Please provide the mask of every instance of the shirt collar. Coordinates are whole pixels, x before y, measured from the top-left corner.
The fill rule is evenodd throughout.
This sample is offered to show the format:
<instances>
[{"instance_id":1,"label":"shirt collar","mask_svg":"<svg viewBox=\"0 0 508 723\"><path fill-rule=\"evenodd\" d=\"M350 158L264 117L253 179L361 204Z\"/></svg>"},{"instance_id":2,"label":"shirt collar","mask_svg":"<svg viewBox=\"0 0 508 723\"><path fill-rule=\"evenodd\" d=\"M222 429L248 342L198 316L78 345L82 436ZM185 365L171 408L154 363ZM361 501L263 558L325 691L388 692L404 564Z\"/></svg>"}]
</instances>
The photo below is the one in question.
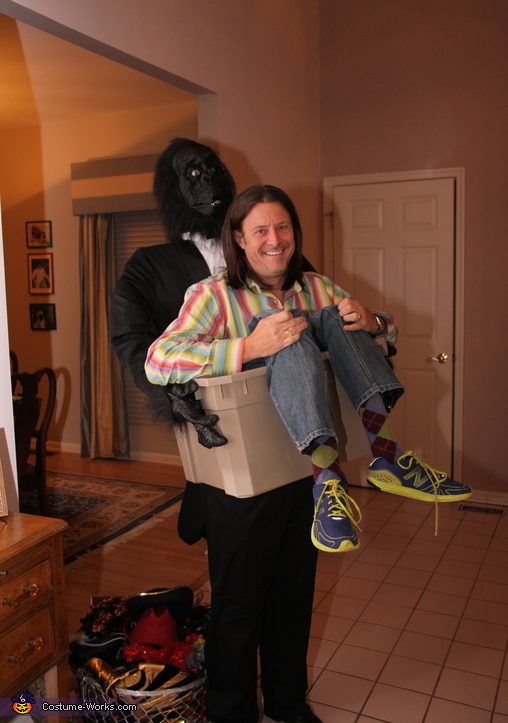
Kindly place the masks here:
<instances>
[{"instance_id":1,"label":"shirt collar","mask_svg":"<svg viewBox=\"0 0 508 723\"><path fill-rule=\"evenodd\" d=\"M249 277L247 277L246 284L249 289L255 293L262 294L266 294L267 290L261 288L258 283ZM290 289L286 290L285 295L285 299L286 299L295 294L300 293L303 289L302 284L297 280Z\"/></svg>"}]
</instances>

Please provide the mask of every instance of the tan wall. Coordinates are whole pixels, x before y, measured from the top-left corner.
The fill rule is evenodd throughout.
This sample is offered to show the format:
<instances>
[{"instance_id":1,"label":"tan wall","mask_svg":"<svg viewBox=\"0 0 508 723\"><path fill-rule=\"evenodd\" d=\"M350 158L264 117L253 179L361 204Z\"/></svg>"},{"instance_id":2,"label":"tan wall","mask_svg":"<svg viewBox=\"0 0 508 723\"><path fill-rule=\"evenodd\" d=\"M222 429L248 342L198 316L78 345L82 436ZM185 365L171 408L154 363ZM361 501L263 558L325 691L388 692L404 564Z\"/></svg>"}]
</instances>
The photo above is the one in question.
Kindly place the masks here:
<instances>
[{"instance_id":1,"label":"tan wall","mask_svg":"<svg viewBox=\"0 0 508 723\"><path fill-rule=\"evenodd\" d=\"M17 354L21 369L29 372L47 364L55 369L58 379L57 407L49 438L62 443L64 449L80 449L80 303L79 280L79 234L78 219L72 215L70 169L72 163L105 156L126 156L159 152L174 135L197 137L197 111L195 102L80 120L50 123L40 127L15 130L0 134L0 194L2 198L6 281L10 344ZM55 294L31 296L28 290L27 254L37 250L25 248L25 222L32 220L52 220L53 247L46 250L53 254ZM57 330L49 332L31 331L28 304L41 302L56 304Z\"/></svg>"},{"instance_id":2,"label":"tan wall","mask_svg":"<svg viewBox=\"0 0 508 723\"><path fill-rule=\"evenodd\" d=\"M4 13L69 40L141 69L150 63L150 72L160 78L172 81L188 90L204 89L211 92L200 100L200 138L204 141L218 141L223 159L235 175L239 190L253 183L265 182L283 186L293 197L300 211L306 236L306 254L317 267L321 262L320 221L318 7L316 0L264 0L233 2L226 0L193 0L192 4L174 0L150 0L150 13L139 0L105 3L101 0L69 5L68 0L22 0L1 8ZM160 127L147 129L143 118L143 133L121 121L104 134L95 122L48 124L41 129L24 130L0 140L0 186L7 226L6 255L11 342L20 352L22 365L29 367L51 362L59 370L67 395L59 410L58 431L64 444L79 442L79 347L77 221L68 214L70 206L68 175L70 163L93 157L126 153L157 152L169 139ZM28 331L28 297L23 223L35 216L54 220L55 275L58 331L45 334ZM4 165L4 150L10 158Z\"/></svg>"},{"instance_id":3,"label":"tan wall","mask_svg":"<svg viewBox=\"0 0 508 723\"><path fill-rule=\"evenodd\" d=\"M504 414L508 399L505 377L507 350L506 325L508 249L506 238L506 190L508 186L508 135L506 129L508 114L508 4L495 0L363 0L321 0L322 176L464 166L466 175L465 306L465 337L464 430L463 479L473 485L478 477L492 489L506 489L504 442L506 423Z\"/></svg>"}]
</instances>

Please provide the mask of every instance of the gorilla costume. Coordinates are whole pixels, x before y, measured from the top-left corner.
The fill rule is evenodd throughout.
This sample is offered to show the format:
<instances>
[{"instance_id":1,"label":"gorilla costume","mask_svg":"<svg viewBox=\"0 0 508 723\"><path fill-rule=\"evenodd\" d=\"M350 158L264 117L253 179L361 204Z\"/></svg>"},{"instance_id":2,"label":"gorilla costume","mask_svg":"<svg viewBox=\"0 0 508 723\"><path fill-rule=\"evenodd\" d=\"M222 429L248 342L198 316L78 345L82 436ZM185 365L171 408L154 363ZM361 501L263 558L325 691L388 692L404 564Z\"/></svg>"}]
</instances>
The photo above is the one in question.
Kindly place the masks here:
<instances>
[{"instance_id":1,"label":"gorilla costume","mask_svg":"<svg viewBox=\"0 0 508 723\"><path fill-rule=\"evenodd\" d=\"M183 385L169 385L165 388L152 385L146 378L144 364L149 346L167 327L177 317L188 287L215 272L204 257L213 260L219 249L218 242L226 213L235 195L235 182L230 172L211 148L186 138L175 138L160 156L156 165L154 179L154 193L162 219L168 243L139 248L128 261L112 295L110 311L110 328L112 344L121 364L131 375L137 387L147 395L147 408L152 418L178 428L188 422L194 423L200 443L208 448L228 442L213 426L217 420L216 415L205 415L192 393L198 388L195 382Z\"/></svg>"}]
</instances>

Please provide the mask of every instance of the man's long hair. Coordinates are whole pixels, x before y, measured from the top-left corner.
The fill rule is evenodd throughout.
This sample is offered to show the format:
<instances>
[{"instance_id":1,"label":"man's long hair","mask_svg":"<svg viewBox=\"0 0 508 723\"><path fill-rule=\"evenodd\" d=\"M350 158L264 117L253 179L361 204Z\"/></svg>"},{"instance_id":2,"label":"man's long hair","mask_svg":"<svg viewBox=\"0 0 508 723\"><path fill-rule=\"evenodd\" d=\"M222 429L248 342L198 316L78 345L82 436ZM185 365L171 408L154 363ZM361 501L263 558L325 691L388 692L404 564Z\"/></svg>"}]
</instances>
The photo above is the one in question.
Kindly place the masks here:
<instances>
[{"instance_id":1,"label":"man's long hair","mask_svg":"<svg viewBox=\"0 0 508 723\"><path fill-rule=\"evenodd\" d=\"M227 267L229 285L237 289L245 287L248 277L257 283L263 288L265 284L248 264L245 252L239 245L235 238L235 232L243 233L242 225L244 220L255 205L262 203L280 203L289 214L293 230L295 245L295 250L288 264L282 288L286 290L302 277L302 234L300 222L294 204L288 195L280 188L269 185L256 185L248 188L238 195L230 206L223 225L221 240Z\"/></svg>"}]
</instances>

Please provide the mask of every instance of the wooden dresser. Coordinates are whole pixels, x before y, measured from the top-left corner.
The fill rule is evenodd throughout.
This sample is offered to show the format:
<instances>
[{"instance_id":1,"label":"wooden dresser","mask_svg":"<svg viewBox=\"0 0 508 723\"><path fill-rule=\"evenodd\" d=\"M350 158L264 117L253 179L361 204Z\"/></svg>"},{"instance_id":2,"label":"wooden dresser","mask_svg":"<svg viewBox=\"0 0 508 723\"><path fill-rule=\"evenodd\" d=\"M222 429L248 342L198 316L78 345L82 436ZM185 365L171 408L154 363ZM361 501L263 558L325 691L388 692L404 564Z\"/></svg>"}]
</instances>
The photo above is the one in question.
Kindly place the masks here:
<instances>
[{"instance_id":1,"label":"wooden dresser","mask_svg":"<svg viewBox=\"0 0 508 723\"><path fill-rule=\"evenodd\" d=\"M0 697L19 696L38 676L45 675L46 698L69 698L68 649L68 637L64 590L62 535L68 524L62 520L11 512L6 519L7 523L0 522Z\"/></svg>"}]
</instances>

